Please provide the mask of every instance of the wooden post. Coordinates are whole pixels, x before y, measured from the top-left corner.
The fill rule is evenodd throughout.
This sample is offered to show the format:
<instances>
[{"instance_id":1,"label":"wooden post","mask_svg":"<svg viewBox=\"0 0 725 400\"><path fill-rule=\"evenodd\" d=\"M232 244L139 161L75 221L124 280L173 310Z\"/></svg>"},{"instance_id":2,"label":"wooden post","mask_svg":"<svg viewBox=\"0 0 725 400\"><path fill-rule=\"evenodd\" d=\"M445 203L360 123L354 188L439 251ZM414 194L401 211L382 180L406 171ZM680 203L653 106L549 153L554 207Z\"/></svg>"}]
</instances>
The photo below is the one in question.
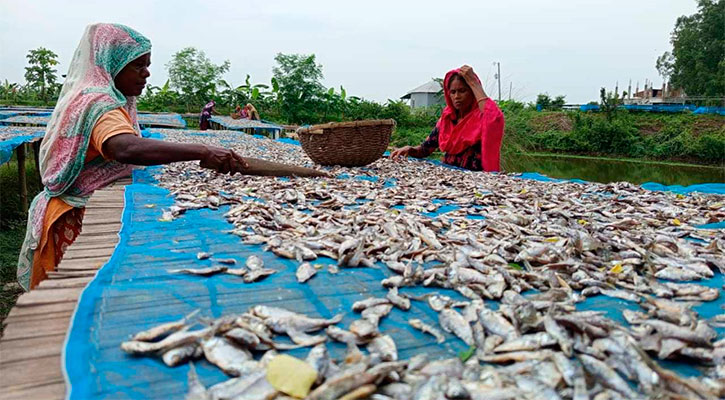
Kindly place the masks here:
<instances>
[{"instance_id":1,"label":"wooden post","mask_svg":"<svg viewBox=\"0 0 725 400\"><path fill-rule=\"evenodd\" d=\"M26 160L25 145L24 143L16 148L17 159L18 165L18 174L20 190L21 204L24 212L28 210L27 188L26 179L25 158Z\"/></svg>"},{"instance_id":2,"label":"wooden post","mask_svg":"<svg viewBox=\"0 0 725 400\"><path fill-rule=\"evenodd\" d=\"M39 178L40 177L39 158L39 154L40 148L42 141L42 139L33 142L32 144L36 169L36 174Z\"/></svg>"}]
</instances>

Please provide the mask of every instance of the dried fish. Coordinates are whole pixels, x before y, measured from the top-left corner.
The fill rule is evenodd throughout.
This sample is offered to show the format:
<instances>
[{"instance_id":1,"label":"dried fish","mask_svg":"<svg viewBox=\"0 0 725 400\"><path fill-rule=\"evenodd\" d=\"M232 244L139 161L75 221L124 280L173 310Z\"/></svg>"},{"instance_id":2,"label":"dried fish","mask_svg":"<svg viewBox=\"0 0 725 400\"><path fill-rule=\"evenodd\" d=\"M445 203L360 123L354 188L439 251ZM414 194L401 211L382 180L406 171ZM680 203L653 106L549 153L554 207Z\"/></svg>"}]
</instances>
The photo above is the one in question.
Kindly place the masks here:
<instances>
[{"instance_id":1,"label":"dried fish","mask_svg":"<svg viewBox=\"0 0 725 400\"><path fill-rule=\"evenodd\" d=\"M197 269L190 268L172 269L167 271L170 273L179 273L195 275L202 276L211 276L219 273L223 273L227 270L227 266L214 266L210 267Z\"/></svg>"},{"instance_id":2,"label":"dried fish","mask_svg":"<svg viewBox=\"0 0 725 400\"><path fill-rule=\"evenodd\" d=\"M424 333L427 333L435 337L437 343L442 343L445 341L445 337L441 331L434 327L430 325L425 323L419 319L410 319L409 324L414 328L419 330Z\"/></svg>"},{"instance_id":3,"label":"dried fish","mask_svg":"<svg viewBox=\"0 0 725 400\"><path fill-rule=\"evenodd\" d=\"M300 264L296 272L296 277L298 282L303 283L312 278L318 271L309 263L305 262L305 263Z\"/></svg>"}]
</instances>

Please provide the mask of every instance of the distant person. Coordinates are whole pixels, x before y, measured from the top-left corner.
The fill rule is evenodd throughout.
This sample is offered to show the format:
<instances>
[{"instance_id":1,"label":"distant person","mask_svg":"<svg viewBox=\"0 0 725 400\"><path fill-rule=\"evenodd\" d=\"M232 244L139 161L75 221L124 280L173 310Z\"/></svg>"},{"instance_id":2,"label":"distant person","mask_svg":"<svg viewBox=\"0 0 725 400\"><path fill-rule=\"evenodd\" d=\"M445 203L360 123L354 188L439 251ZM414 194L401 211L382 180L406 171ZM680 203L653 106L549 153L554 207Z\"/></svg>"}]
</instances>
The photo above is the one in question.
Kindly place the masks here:
<instances>
[{"instance_id":1,"label":"distant person","mask_svg":"<svg viewBox=\"0 0 725 400\"><path fill-rule=\"evenodd\" d=\"M200 130L205 130L209 129L209 121L212 114L219 115L215 108L216 104L214 100L210 100L203 108L200 117Z\"/></svg>"},{"instance_id":2,"label":"distant person","mask_svg":"<svg viewBox=\"0 0 725 400\"><path fill-rule=\"evenodd\" d=\"M247 114L248 118L251 120L260 120L260 116L258 112L254 106L250 103L248 103L245 107Z\"/></svg>"},{"instance_id":3,"label":"distant person","mask_svg":"<svg viewBox=\"0 0 725 400\"><path fill-rule=\"evenodd\" d=\"M137 121L136 97L141 94L150 75L149 69L151 44L148 39L130 28L114 24L95 24L87 27L69 69L58 100L47 127L40 151L40 172L44 189L33 201L28 212L28 221L25 239L19 256L17 274L19 284L26 290L36 287L59 264L67 246L71 244L80 232L86 203L93 192L106 186L120 178L129 176L133 165L155 165L183 161L199 160L201 166L221 173L286 176L325 176L325 172L255 159L244 159L232 150L201 144L182 144L142 138Z\"/></svg>"},{"instance_id":4,"label":"distant person","mask_svg":"<svg viewBox=\"0 0 725 400\"><path fill-rule=\"evenodd\" d=\"M402 147L392 152L391 158L395 160L408 156L419 158L429 157L437 148L445 153L443 162L450 165L474 171L500 171L500 152L504 129L504 116L495 102L487 96L478 77L470 66L465 65L447 73L443 82L443 86L446 105L436 126L428 137L421 145Z\"/></svg>"},{"instance_id":5,"label":"distant person","mask_svg":"<svg viewBox=\"0 0 725 400\"><path fill-rule=\"evenodd\" d=\"M234 119L244 119L248 118L248 115L246 105L243 109L240 105L235 106L235 111L230 116Z\"/></svg>"}]
</instances>

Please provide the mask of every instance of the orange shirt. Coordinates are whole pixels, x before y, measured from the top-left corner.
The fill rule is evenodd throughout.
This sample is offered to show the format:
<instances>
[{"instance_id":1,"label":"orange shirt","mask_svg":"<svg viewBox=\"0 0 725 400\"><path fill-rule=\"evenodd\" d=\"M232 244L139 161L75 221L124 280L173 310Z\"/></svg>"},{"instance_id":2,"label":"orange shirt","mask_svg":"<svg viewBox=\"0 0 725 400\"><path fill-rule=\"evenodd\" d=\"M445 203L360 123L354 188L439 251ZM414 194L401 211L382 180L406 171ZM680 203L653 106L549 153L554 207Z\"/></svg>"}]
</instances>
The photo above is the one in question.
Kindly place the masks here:
<instances>
[{"instance_id":1,"label":"orange shirt","mask_svg":"<svg viewBox=\"0 0 725 400\"><path fill-rule=\"evenodd\" d=\"M31 276L31 289L47 276L46 272L55 270L56 240L49 240L51 233L51 229L56 222L74 208L55 196L50 199L44 219L43 230L39 245L34 254L33 269ZM103 144L110 138L120 134L136 134L129 114L122 107L107 112L101 116L94 126L91 135L86 155L85 162L89 162L100 156L109 159L103 152Z\"/></svg>"}]
</instances>

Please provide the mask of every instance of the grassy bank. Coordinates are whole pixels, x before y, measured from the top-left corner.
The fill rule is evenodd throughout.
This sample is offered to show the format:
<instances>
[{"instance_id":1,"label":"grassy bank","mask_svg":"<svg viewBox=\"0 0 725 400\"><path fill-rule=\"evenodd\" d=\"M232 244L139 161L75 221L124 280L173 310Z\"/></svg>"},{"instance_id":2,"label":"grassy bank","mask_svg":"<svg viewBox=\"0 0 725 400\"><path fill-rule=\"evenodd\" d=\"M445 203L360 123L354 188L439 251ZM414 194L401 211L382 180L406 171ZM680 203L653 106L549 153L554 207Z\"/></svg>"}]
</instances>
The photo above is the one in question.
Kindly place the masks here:
<instances>
[{"instance_id":1,"label":"grassy bank","mask_svg":"<svg viewBox=\"0 0 725 400\"><path fill-rule=\"evenodd\" d=\"M539 112L521 107L512 107L504 102L502 106L506 120L506 129L502 151L504 158L513 154L530 153L553 153L586 156L702 164L725 167L725 116L714 115L631 113L622 110L610 119L604 114L578 112ZM420 144L430 132L433 126L423 127L410 127L398 125L392 141L392 146L415 145Z\"/></svg>"}]
</instances>

